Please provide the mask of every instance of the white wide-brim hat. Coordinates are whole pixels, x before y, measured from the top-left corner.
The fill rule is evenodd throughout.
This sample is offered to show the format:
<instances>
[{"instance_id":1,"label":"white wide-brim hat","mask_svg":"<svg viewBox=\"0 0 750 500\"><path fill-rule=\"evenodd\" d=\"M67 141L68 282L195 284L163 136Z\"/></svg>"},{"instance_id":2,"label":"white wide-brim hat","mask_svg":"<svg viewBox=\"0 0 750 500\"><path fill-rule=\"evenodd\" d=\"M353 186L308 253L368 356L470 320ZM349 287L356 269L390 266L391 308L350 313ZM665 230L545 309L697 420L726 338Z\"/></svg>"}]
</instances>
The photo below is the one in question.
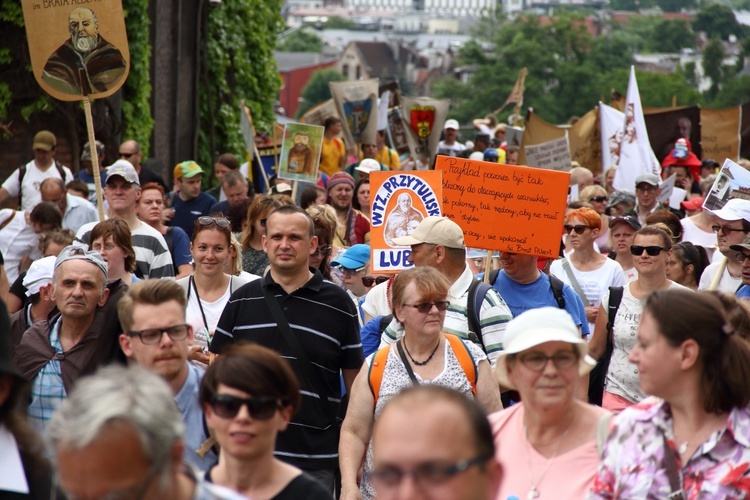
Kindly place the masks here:
<instances>
[{"instance_id":1,"label":"white wide-brim hat","mask_svg":"<svg viewBox=\"0 0 750 500\"><path fill-rule=\"evenodd\" d=\"M508 355L517 354L547 342L559 341L573 344L579 353L579 375L584 375L592 370L596 363L588 354L588 344L582 337L570 314L565 310L553 307L543 307L527 311L512 319L507 325L505 349L498 356L495 367L496 376L501 386L512 389L516 389L508 379L507 362Z\"/></svg>"}]
</instances>

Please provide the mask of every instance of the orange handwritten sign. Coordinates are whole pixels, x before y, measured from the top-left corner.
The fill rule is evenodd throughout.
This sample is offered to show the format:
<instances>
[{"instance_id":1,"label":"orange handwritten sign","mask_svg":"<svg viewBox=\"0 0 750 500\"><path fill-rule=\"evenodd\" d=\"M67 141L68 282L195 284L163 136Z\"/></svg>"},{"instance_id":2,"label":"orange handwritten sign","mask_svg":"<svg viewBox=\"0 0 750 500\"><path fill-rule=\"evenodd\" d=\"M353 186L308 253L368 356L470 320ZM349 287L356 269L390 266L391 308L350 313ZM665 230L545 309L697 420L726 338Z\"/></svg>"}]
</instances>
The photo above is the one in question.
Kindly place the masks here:
<instances>
[{"instance_id":1,"label":"orange handwritten sign","mask_svg":"<svg viewBox=\"0 0 750 500\"><path fill-rule=\"evenodd\" d=\"M440 171L415 171L393 172L382 171L370 173L371 233L371 267L373 273L392 273L412 267L408 260L411 248L394 245L392 239L410 235L426 216L441 216L442 176Z\"/></svg>"},{"instance_id":2,"label":"orange handwritten sign","mask_svg":"<svg viewBox=\"0 0 750 500\"><path fill-rule=\"evenodd\" d=\"M559 252L570 174L564 172L498 164L452 157L438 156L435 169L443 171L443 213L462 227L467 247L506 251L523 254L555 258Z\"/></svg>"}]
</instances>

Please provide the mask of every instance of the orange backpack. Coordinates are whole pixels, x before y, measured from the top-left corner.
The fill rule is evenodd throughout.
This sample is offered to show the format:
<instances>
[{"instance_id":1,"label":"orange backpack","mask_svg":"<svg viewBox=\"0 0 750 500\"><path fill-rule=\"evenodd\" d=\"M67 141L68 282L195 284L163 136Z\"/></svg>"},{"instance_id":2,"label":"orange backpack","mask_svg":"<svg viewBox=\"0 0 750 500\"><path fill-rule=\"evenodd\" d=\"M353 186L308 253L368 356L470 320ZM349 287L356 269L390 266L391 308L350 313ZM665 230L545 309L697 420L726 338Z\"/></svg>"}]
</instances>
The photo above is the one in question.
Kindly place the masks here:
<instances>
[{"instance_id":1,"label":"orange backpack","mask_svg":"<svg viewBox=\"0 0 750 500\"><path fill-rule=\"evenodd\" d=\"M444 334L447 342L449 343L460 365L472 387L472 393L476 398L477 392L477 381L478 375L473 356L464 342L457 336L450 334ZM387 345L376 352L368 371L368 377L369 383L376 405L378 399L384 371L391 345Z\"/></svg>"}]
</instances>

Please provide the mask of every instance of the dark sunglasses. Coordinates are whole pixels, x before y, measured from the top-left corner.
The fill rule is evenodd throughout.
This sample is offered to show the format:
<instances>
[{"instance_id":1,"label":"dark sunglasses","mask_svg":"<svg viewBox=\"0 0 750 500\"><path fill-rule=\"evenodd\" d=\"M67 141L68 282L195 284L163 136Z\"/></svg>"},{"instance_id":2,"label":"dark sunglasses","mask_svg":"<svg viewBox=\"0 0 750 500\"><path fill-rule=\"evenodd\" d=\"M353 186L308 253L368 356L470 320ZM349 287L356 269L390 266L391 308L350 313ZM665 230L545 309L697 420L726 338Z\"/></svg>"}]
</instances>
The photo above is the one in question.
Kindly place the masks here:
<instances>
[{"instance_id":1,"label":"dark sunglasses","mask_svg":"<svg viewBox=\"0 0 750 500\"><path fill-rule=\"evenodd\" d=\"M649 246L631 245L630 250L631 254L637 256L641 256L644 250L650 256L657 256L663 251L667 251L670 249L657 246Z\"/></svg>"},{"instance_id":2,"label":"dark sunglasses","mask_svg":"<svg viewBox=\"0 0 750 500\"><path fill-rule=\"evenodd\" d=\"M366 276L361 278L362 282L365 287L370 287L374 285L372 284L380 284L385 282L388 281L389 277L388 276L368 277Z\"/></svg>"},{"instance_id":3,"label":"dark sunglasses","mask_svg":"<svg viewBox=\"0 0 750 500\"><path fill-rule=\"evenodd\" d=\"M138 336L144 345L149 345L156 344L160 342L164 333L168 335L171 340L176 341L180 341L186 339L191 326L187 324L179 324L164 328L159 328L147 329L139 331L129 331L128 335L132 337L134 336Z\"/></svg>"},{"instance_id":4,"label":"dark sunglasses","mask_svg":"<svg viewBox=\"0 0 750 500\"><path fill-rule=\"evenodd\" d=\"M120 158L128 158L133 156L137 153L125 153L121 152L119 153L118 153Z\"/></svg>"},{"instance_id":5,"label":"dark sunglasses","mask_svg":"<svg viewBox=\"0 0 750 500\"><path fill-rule=\"evenodd\" d=\"M727 226L716 225L712 225L711 228L714 233L719 233L720 231L723 236L728 236L730 233L735 232L743 232L743 228L731 228Z\"/></svg>"},{"instance_id":6,"label":"dark sunglasses","mask_svg":"<svg viewBox=\"0 0 750 500\"><path fill-rule=\"evenodd\" d=\"M593 202L604 202L608 201L608 197L604 196L595 196L597 197L593 197L588 201Z\"/></svg>"},{"instance_id":7,"label":"dark sunglasses","mask_svg":"<svg viewBox=\"0 0 750 500\"><path fill-rule=\"evenodd\" d=\"M231 224L229 220L225 218L218 218L206 216L202 216L197 219L198 223L202 226L209 226L212 224L216 224L220 228L224 229L229 228Z\"/></svg>"},{"instance_id":8,"label":"dark sunglasses","mask_svg":"<svg viewBox=\"0 0 750 500\"><path fill-rule=\"evenodd\" d=\"M440 313L447 310L449 306L449 301L437 301L433 303L428 302L415 304L403 304L409 307L413 307L417 309L419 313L426 314L431 311L434 305Z\"/></svg>"},{"instance_id":9,"label":"dark sunglasses","mask_svg":"<svg viewBox=\"0 0 750 500\"><path fill-rule=\"evenodd\" d=\"M323 247L317 247L315 251L310 254L311 257L314 256L320 255L325 257L329 255L332 251L332 247L330 246L327 246Z\"/></svg>"},{"instance_id":10,"label":"dark sunglasses","mask_svg":"<svg viewBox=\"0 0 750 500\"><path fill-rule=\"evenodd\" d=\"M255 420L267 420L273 417L277 410L283 406L277 398L259 396L248 398L241 398L229 395L213 395L211 402L211 407L216 415L222 418L228 419L235 418L243 405L246 407L251 418Z\"/></svg>"},{"instance_id":11,"label":"dark sunglasses","mask_svg":"<svg viewBox=\"0 0 750 500\"><path fill-rule=\"evenodd\" d=\"M570 232L574 230L576 234L580 235L583 234L586 229L590 227L591 226L581 225L564 225L564 230L565 234L569 234Z\"/></svg>"},{"instance_id":12,"label":"dark sunglasses","mask_svg":"<svg viewBox=\"0 0 750 500\"><path fill-rule=\"evenodd\" d=\"M741 252L735 254L735 260L741 264L742 264L746 261L744 260L750 260L750 255Z\"/></svg>"}]
</instances>

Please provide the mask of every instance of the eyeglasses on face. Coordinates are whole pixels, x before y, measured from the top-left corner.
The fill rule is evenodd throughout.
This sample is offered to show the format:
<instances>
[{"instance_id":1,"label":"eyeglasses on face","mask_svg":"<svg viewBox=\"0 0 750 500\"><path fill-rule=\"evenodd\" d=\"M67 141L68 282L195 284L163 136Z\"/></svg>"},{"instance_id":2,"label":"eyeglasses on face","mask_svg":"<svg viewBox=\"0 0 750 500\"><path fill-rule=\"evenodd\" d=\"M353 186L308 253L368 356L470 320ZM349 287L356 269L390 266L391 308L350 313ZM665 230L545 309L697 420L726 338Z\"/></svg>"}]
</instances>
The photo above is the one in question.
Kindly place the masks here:
<instances>
[{"instance_id":1,"label":"eyeglasses on face","mask_svg":"<svg viewBox=\"0 0 750 500\"><path fill-rule=\"evenodd\" d=\"M281 408L282 404L278 399L271 397L256 396L249 398L244 398L223 394L217 394L212 397L210 405L216 415L221 418L228 419L235 418L239 412L242 406L245 406L251 418L255 420L267 420L273 417L277 410Z\"/></svg>"},{"instance_id":2,"label":"eyeglasses on face","mask_svg":"<svg viewBox=\"0 0 750 500\"><path fill-rule=\"evenodd\" d=\"M216 224L220 228L225 229L230 227L231 223L228 219L219 217L202 216L197 219L198 223L202 226L209 226L212 224Z\"/></svg>"},{"instance_id":3,"label":"eyeglasses on face","mask_svg":"<svg viewBox=\"0 0 750 500\"><path fill-rule=\"evenodd\" d=\"M136 153L119 152L118 154L120 158L129 158L135 155Z\"/></svg>"},{"instance_id":4,"label":"eyeglasses on face","mask_svg":"<svg viewBox=\"0 0 750 500\"><path fill-rule=\"evenodd\" d=\"M575 231L576 234L580 235L584 233L586 229L590 227L591 226L581 225L564 225L564 230L565 234L569 234L571 231Z\"/></svg>"},{"instance_id":5,"label":"eyeglasses on face","mask_svg":"<svg viewBox=\"0 0 750 500\"><path fill-rule=\"evenodd\" d=\"M647 193L645 192L651 193L656 192L658 188L656 186L648 185L646 186L636 187L636 191L642 193Z\"/></svg>"},{"instance_id":6,"label":"eyeglasses on face","mask_svg":"<svg viewBox=\"0 0 750 500\"><path fill-rule=\"evenodd\" d=\"M463 460L451 465L425 464L419 465L411 470L406 470L393 466L377 467L371 472L367 474L369 480L376 490L380 492L396 489L405 477L411 476L414 482L422 489L429 489L441 485L457 475L466 471L474 466L485 464L491 457L480 456L472 459Z\"/></svg>"},{"instance_id":7,"label":"eyeglasses on face","mask_svg":"<svg viewBox=\"0 0 750 500\"><path fill-rule=\"evenodd\" d=\"M609 198L605 196L597 196L590 198L589 202L607 202Z\"/></svg>"},{"instance_id":8,"label":"eyeglasses on face","mask_svg":"<svg viewBox=\"0 0 750 500\"><path fill-rule=\"evenodd\" d=\"M362 267L355 269L350 269L342 267L343 273L346 277L347 276L351 277L362 271L366 268L366 266L362 266Z\"/></svg>"},{"instance_id":9,"label":"eyeglasses on face","mask_svg":"<svg viewBox=\"0 0 750 500\"><path fill-rule=\"evenodd\" d=\"M740 252L735 254L735 258L738 263L743 264L746 260L750 260L750 255L743 253L745 252Z\"/></svg>"},{"instance_id":10,"label":"eyeglasses on face","mask_svg":"<svg viewBox=\"0 0 750 500\"><path fill-rule=\"evenodd\" d=\"M527 368L536 372L542 372L545 368L549 360L552 361L556 368L561 369L565 369L570 368L578 362L578 358L574 352L570 351L562 351L549 356L539 353L532 353L525 355L519 356L520 362Z\"/></svg>"},{"instance_id":11,"label":"eyeglasses on face","mask_svg":"<svg viewBox=\"0 0 750 500\"><path fill-rule=\"evenodd\" d=\"M427 302L415 304L403 304L406 306L415 308L418 312L422 314L428 314L431 310L434 305L440 313L447 310L450 304L449 301L436 301L435 303Z\"/></svg>"},{"instance_id":12,"label":"eyeglasses on face","mask_svg":"<svg viewBox=\"0 0 750 500\"><path fill-rule=\"evenodd\" d=\"M670 249L657 246L649 246L631 245L630 250L631 254L635 256L642 256L644 249L649 256L657 256L663 251L667 251Z\"/></svg>"},{"instance_id":13,"label":"eyeglasses on face","mask_svg":"<svg viewBox=\"0 0 750 500\"><path fill-rule=\"evenodd\" d=\"M383 276L373 277L365 276L361 278L362 282L365 287L370 287L374 284L380 284L388 281L389 277L387 276Z\"/></svg>"},{"instance_id":14,"label":"eyeglasses on face","mask_svg":"<svg viewBox=\"0 0 750 500\"><path fill-rule=\"evenodd\" d=\"M744 232L743 228L732 228L728 226L712 225L711 228L713 232L718 234L720 232L723 236L727 236L733 232Z\"/></svg>"},{"instance_id":15,"label":"eyeglasses on face","mask_svg":"<svg viewBox=\"0 0 750 500\"><path fill-rule=\"evenodd\" d=\"M186 339L190 329L190 325L186 324L179 324L164 328L159 328L147 329L139 331L129 331L128 335L132 337L134 336L138 336L143 344L148 345L157 344L161 339L164 333L166 333L172 341L180 341Z\"/></svg>"},{"instance_id":16,"label":"eyeglasses on face","mask_svg":"<svg viewBox=\"0 0 750 500\"><path fill-rule=\"evenodd\" d=\"M322 247L317 247L315 251L310 254L311 258L315 256L320 255L324 257L329 255L330 254L332 250L332 246L326 246Z\"/></svg>"}]
</instances>

